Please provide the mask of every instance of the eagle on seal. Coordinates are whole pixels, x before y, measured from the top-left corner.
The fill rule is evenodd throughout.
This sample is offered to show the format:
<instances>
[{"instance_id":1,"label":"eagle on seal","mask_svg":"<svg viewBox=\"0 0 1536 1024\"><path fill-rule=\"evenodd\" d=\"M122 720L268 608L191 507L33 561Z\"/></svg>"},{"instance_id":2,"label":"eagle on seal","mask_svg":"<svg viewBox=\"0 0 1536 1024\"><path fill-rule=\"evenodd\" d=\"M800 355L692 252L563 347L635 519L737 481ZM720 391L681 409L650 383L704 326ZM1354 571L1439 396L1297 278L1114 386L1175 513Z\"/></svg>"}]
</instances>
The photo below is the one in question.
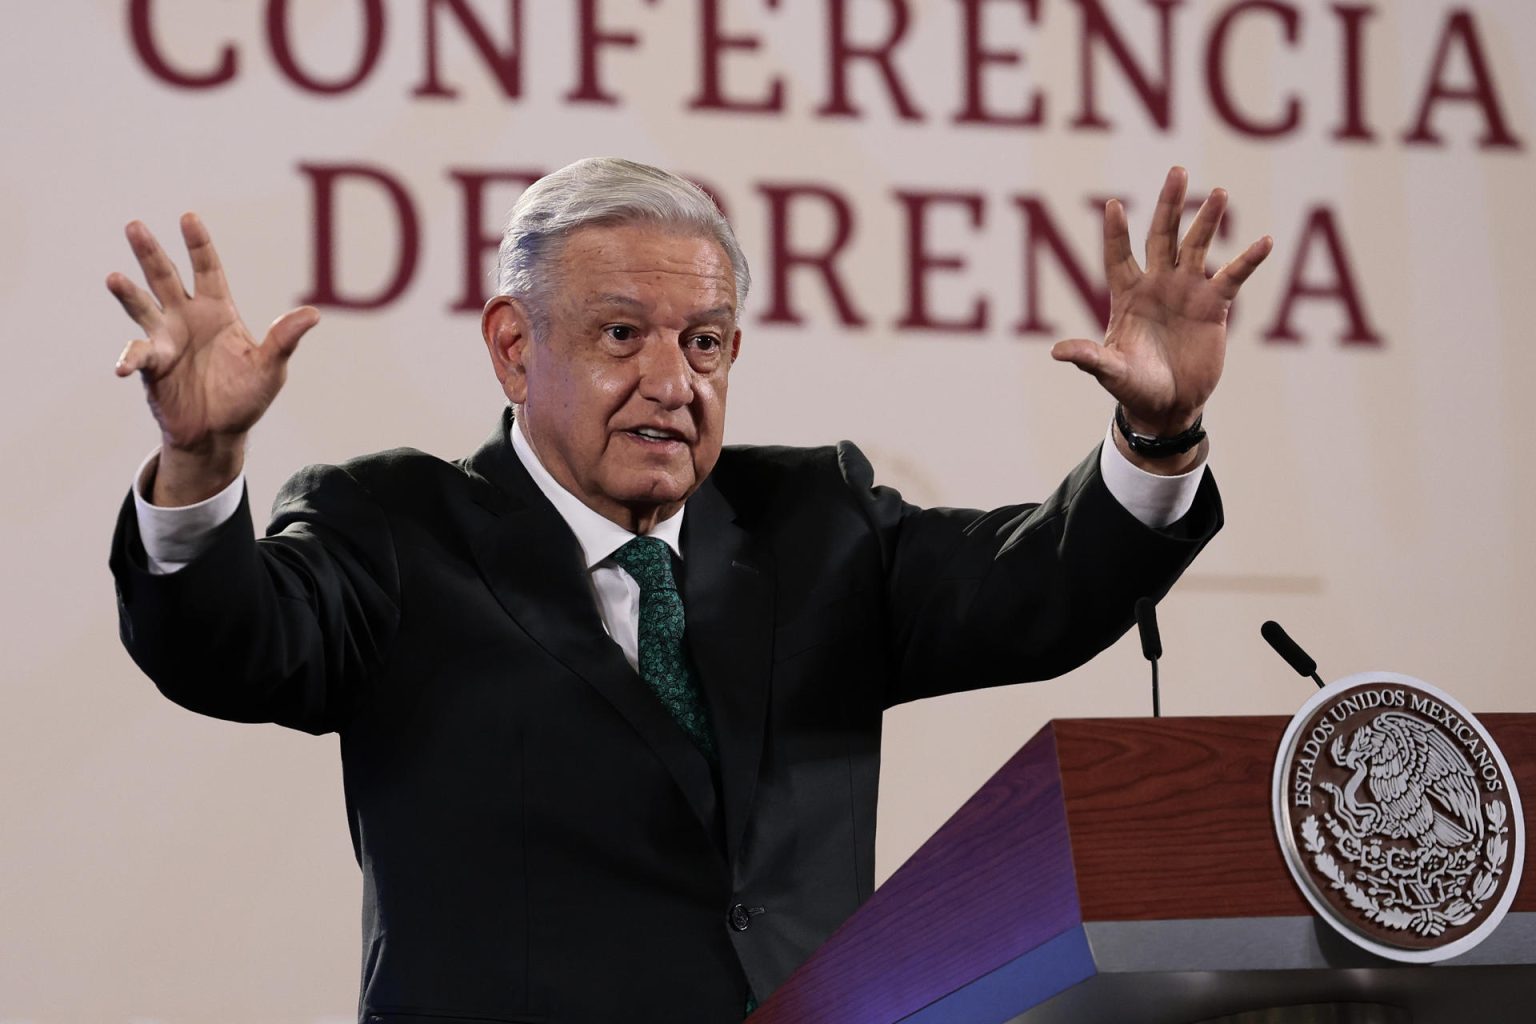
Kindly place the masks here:
<instances>
[{"instance_id":1,"label":"eagle on seal","mask_svg":"<svg viewBox=\"0 0 1536 1024\"><path fill-rule=\"evenodd\" d=\"M1452 849L1484 834L1475 775L1466 758L1442 733L1424 721L1401 712L1384 712L1354 732L1346 749L1343 735L1336 738L1330 751L1336 763L1354 772L1342 790L1330 783L1319 784L1334 795L1335 810L1358 835L1383 834L1391 838L1411 838L1424 847L1432 843ZM1361 799L1358 790L1365 781L1374 802Z\"/></svg>"}]
</instances>

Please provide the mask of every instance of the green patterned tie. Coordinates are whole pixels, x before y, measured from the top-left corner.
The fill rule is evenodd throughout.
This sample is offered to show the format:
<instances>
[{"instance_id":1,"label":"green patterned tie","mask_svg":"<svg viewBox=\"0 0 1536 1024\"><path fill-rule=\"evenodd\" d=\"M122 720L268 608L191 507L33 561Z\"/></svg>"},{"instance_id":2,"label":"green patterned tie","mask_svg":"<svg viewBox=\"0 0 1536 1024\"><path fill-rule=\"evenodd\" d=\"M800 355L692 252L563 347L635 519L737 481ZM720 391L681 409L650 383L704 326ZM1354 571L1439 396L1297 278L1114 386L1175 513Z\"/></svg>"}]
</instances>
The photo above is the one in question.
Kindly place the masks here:
<instances>
[{"instance_id":1,"label":"green patterned tie","mask_svg":"<svg viewBox=\"0 0 1536 1024\"><path fill-rule=\"evenodd\" d=\"M685 619L683 604L672 572L671 553L665 542L651 537L636 537L617 550L612 557L639 585L640 595L638 671L643 680L651 687L676 722L712 763L716 757L713 733L687 658L684 645Z\"/></svg>"}]
</instances>

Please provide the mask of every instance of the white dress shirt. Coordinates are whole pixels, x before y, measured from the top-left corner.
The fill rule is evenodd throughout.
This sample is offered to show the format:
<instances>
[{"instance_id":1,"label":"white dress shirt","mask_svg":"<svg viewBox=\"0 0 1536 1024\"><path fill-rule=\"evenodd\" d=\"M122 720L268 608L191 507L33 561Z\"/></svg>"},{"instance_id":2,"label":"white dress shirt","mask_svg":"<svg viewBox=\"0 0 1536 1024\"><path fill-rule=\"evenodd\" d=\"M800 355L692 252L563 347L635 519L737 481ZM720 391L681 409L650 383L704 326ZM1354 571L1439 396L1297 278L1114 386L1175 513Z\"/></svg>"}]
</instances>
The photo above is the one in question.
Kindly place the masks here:
<instances>
[{"instance_id":1,"label":"white dress shirt","mask_svg":"<svg viewBox=\"0 0 1536 1024\"><path fill-rule=\"evenodd\" d=\"M640 585L611 558L613 554L636 535L594 511L560 485L542 464L521 429L520 421L515 420L511 430L513 449L535 483L573 532L582 550L585 569L605 628L620 648L631 667L638 671L638 626L640 610ZM648 535L665 542L677 557L681 560L680 536L685 508L680 508L674 515L657 523Z\"/></svg>"},{"instance_id":2,"label":"white dress shirt","mask_svg":"<svg viewBox=\"0 0 1536 1024\"><path fill-rule=\"evenodd\" d=\"M592 510L554 479L535 454L516 420L510 435L515 453L541 491L575 535L603 624L632 667L638 666L639 584L613 561L611 555L636 535ZM170 574L184 567L205 549L214 530L236 513L246 484L243 473L219 493L194 505L171 508L152 505L142 493L158 459L158 450L141 463L133 490L138 524L151 574ZM1130 463L1107 436L1100 453L1100 470L1106 486L1114 498L1143 524L1157 529L1172 524L1188 512L1206 470L1205 463L1178 477L1149 474ZM657 524L649 535L661 540L681 559L680 536L685 508Z\"/></svg>"}]
</instances>

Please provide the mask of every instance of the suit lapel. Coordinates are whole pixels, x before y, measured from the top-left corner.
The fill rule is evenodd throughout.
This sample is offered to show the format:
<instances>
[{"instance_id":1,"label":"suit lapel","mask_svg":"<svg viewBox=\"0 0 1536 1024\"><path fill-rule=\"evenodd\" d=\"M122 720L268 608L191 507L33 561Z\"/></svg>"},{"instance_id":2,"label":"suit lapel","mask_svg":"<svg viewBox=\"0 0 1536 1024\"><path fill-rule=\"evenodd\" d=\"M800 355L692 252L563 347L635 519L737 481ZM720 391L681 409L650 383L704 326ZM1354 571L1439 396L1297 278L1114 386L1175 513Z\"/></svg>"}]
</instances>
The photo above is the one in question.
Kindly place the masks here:
<instances>
[{"instance_id":1,"label":"suit lapel","mask_svg":"<svg viewBox=\"0 0 1536 1024\"><path fill-rule=\"evenodd\" d=\"M580 548L572 532L534 484L512 449L507 432L511 424L509 409L497 431L467 463L468 470L495 486L481 489L480 504L495 516L490 523L470 532L475 556L485 582L506 611L540 647L599 692L624 717L667 768L711 837L719 827L717 802L709 765L628 663L604 630L584 569Z\"/></svg>"},{"instance_id":2,"label":"suit lapel","mask_svg":"<svg viewBox=\"0 0 1536 1024\"><path fill-rule=\"evenodd\" d=\"M734 862L751 810L760 769L766 724L772 654L773 606L773 571L770 557L737 522L733 508L708 479L688 502L682 537L683 561L682 594L685 602L688 644L715 730L720 757L728 857Z\"/></svg>"}]
</instances>

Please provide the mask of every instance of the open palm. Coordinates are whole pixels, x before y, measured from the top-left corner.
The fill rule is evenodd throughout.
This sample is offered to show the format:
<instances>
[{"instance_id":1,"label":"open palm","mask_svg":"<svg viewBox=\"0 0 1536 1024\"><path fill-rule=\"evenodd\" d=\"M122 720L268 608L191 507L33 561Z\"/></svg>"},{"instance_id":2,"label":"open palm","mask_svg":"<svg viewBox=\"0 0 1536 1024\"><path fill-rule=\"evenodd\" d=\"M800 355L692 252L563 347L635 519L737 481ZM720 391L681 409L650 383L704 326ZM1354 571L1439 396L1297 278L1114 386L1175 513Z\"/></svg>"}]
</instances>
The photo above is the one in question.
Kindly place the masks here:
<instances>
[{"instance_id":1,"label":"open palm","mask_svg":"<svg viewBox=\"0 0 1536 1024\"><path fill-rule=\"evenodd\" d=\"M1104 216L1104 265L1111 298L1110 321L1102 344L1083 338L1058 342L1051 351L1054 358L1072 363L1095 377L1123 408L1134 429L1155 436L1172 436L1189 427L1200 415L1221 374L1224 361L1228 310L1239 289L1272 249L1272 238L1261 238L1207 279L1205 258L1226 207L1227 193L1215 188L1199 210L1181 244L1178 239L1179 220L1185 201L1188 174L1180 166L1170 169L1159 196L1146 243L1146 270L1141 269L1132 253L1124 208L1116 199L1107 203Z\"/></svg>"},{"instance_id":2,"label":"open palm","mask_svg":"<svg viewBox=\"0 0 1536 1024\"><path fill-rule=\"evenodd\" d=\"M147 336L128 343L117 363L118 376L141 372L149 404L167 447L185 451L203 451L242 438L268 408L283 384L288 360L302 335L319 320L319 313L311 307L300 307L276 319L259 345L239 317L209 234L195 213L183 215L180 226L193 269L194 291L188 294L175 267L148 229L138 220L127 225L126 234L150 290L148 294L122 273L112 273L106 286Z\"/></svg>"}]
</instances>

